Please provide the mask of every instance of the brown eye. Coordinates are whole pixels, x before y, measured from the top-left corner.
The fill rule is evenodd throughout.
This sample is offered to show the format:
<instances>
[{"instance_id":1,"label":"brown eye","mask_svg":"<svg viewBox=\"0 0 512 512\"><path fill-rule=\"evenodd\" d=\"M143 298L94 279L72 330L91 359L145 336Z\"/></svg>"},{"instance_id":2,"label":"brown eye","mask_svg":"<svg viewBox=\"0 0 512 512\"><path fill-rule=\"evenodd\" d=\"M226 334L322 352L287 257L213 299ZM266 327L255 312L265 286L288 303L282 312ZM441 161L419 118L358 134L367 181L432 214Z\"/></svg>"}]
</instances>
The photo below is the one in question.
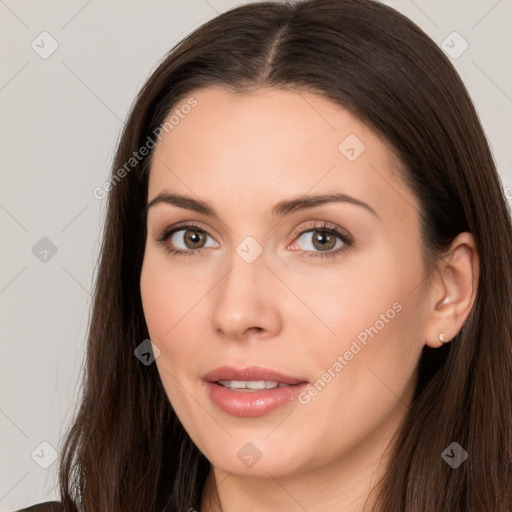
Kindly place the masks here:
<instances>
[{"instance_id":1,"label":"brown eye","mask_svg":"<svg viewBox=\"0 0 512 512\"><path fill-rule=\"evenodd\" d=\"M157 242L163 246L169 253L193 255L194 254L200 254L204 248L211 247L217 247L218 245L208 233L202 229L192 224L188 225L183 225L179 227L171 227L167 229L157 238Z\"/></svg>"},{"instance_id":2,"label":"brown eye","mask_svg":"<svg viewBox=\"0 0 512 512\"><path fill-rule=\"evenodd\" d=\"M186 232L183 236L183 240L186 245L188 249L195 249L203 247L206 240L206 235L204 232L194 229L187 229L185 230L180 230Z\"/></svg>"},{"instance_id":3,"label":"brown eye","mask_svg":"<svg viewBox=\"0 0 512 512\"><path fill-rule=\"evenodd\" d=\"M336 244L336 237L332 234L326 231L320 230L311 231L313 235L312 238L312 242L314 247L322 251L325 250L329 250L333 249Z\"/></svg>"},{"instance_id":4,"label":"brown eye","mask_svg":"<svg viewBox=\"0 0 512 512\"><path fill-rule=\"evenodd\" d=\"M297 238L297 244L301 250L308 251L315 253L319 253L336 252L336 250L345 245L349 245L349 241L346 236L331 228L318 228L305 231Z\"/></svg>"}]
</instances>

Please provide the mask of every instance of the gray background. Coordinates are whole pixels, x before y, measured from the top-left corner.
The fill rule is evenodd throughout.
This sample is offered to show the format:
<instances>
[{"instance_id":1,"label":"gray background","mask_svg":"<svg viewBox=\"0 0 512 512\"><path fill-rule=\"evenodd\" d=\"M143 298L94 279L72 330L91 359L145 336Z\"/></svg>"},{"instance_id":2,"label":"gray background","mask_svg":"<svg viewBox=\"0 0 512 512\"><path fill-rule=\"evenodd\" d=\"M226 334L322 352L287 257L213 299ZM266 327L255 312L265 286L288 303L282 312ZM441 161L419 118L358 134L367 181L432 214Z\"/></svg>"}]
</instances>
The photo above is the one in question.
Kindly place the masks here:
<instances>
[{"instance_id":1,"label":"gray background","mask_svg":"<svg viewBox=\"0 0 512 512\"><path fill-rule=\"evenodd\" d=\"M72 417L76 401L90 307L95 260L99 248L106 201L93 198L92 191L107 179L117 139L130 104L141 86L166 52L190 31L222 11L246 2L227 0L107 1L75 0L66 2L31 0L0 0L0 44L3 64L0 71L1 141L1 169L0 218L2 233L0 277L1 346L0 443L0 511L7 511L58 496L56 484L57 463L52 463L52 448L59 451L63 434ZM472 96L493 149L510 205L512 200L511 145L512 82L511 53L512 0L397 0L384 2L400 10L425 30L441 46L451 45L451 53L462 50L463 41L449 34L456 31L470 44L466 51L452 60ZM51 40L40 34L46 30L58 44L56 52L44 59L30 45L34 44L39 52L51 50ZM50 246L47 238L56 249L56 254L43 252Z\"/></svg>"}]
</instances>

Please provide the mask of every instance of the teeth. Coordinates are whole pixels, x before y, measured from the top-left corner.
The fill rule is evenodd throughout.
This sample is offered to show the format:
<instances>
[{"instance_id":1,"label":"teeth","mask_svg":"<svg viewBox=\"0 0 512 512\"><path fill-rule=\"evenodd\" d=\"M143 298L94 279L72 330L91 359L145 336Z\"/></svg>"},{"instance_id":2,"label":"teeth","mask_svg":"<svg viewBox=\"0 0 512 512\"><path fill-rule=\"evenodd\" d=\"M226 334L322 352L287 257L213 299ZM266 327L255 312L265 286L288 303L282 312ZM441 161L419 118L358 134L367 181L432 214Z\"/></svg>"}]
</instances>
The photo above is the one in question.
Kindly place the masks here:
<instances>
[{"instance_id":1,"label":"teeth","mask_svg":"<svg viewBox=\"0 0 512 512\"><path fill-rule=\"evenodd\" d=\"M226 380L222 381L218 381L217 383L225 387L232 389L244 389L255 390L272 389L278 387L289 387L289 384L280 383L272 381L233 381Z\"/></svg>"}]
</instances>

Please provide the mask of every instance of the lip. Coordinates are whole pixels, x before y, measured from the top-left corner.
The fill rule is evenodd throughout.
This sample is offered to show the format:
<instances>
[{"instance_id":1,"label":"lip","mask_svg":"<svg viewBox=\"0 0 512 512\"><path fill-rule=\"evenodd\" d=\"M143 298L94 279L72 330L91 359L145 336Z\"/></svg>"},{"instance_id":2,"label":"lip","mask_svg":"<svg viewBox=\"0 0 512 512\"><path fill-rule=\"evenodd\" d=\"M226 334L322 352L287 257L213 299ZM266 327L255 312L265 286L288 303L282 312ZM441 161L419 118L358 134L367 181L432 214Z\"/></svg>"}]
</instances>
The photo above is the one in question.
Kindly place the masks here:
<instances>
[{"instance_id":1,"label":"lip","mask_svg":"<svg viewBox=\"0 0 512 512\"><path fill-rule=\"evenodd\" d=\"M214 383L221 380L254 381L264 380L293 385L308 382L305 378L286 375L273 369L256 366L252 366L240 369L228 366L224 366L215 369L203 375L203 380Z\"/></svg>"},{"instance_id":2,"label":"lip","mask_svg":"<svg viewBox=\"0 0 512 512\"><path fill-rule=\"evenodd\" d=\"M225 412L231 415L239 417L256 417L264 415L275 409L292 401L310 385L304 378L288 376L272 369L252 366L247 368L239 369L231 367L222 367L209 372L203 376L208 394L212 402ZM255 391L234 391L215 383L220 380L229 380L250 381L264 380L287 384L289 386Z\"/></svg>"}]
</instances>

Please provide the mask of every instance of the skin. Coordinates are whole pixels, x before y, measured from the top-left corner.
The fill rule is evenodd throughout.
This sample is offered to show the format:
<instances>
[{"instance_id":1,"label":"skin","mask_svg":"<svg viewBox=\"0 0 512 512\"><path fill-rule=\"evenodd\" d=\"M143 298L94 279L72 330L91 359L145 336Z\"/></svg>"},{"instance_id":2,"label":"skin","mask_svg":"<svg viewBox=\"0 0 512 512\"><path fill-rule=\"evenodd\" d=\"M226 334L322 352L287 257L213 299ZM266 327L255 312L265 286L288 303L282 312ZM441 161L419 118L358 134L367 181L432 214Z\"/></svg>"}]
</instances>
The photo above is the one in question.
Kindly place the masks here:
<instances>
[{"instance_id":1,"label":"skin","mask_svg":"<svg viewBox=\"0 0 512 512\"><path fill-rule=\"evenodd\" d=\"M148 233L140 282L144 312L151 339L160 350L156 363L169 400L190 437L212 465L203 493L202 511L327 511L359 512L373 503L370 492L385 469L390 441L408 410L414 392L418 363L423 346L440 347L439 332L449 342L463 325L473 304L478 276L478 254L471 234L460 233L435 273L428 273L422 260L418 200L399 179L399 163L383 140L340 106L317 94L266 88L242 95L211 87L193 92L198 104L157 145L151 167L148 194L149 202L162 191L183 194L210 204L218 218L164 203L149 208L147 223ZM207 396L201 375L219 366L263 365L314 383L345 353L360 333L374 324L397 302L402 307L367 343L306 405L294 400L258 418L238 418L221 411ZM188 220L197 224L206 232L202 254L171 255L156 240L165 228ZM271 207L285 198L334 192L344 193L370 205L379 216L348 202L329 203L293 212L277 220L271 217ZM311 221L328 223L353 236L355 244L333 257L307 256L322 253L322 246L313 245ZM351 133L365 144L365 150L352 162L337 147ZM235 250L247 236L252 236L264 251L249 264ZM245 467L236 454L248 442L255 444L263 456L253 467ZM183 240L183 230L165 243L192 252L196 246ZM332 252L344 244L336 238L328 248Z\"/></svg>"}]
</instances>

